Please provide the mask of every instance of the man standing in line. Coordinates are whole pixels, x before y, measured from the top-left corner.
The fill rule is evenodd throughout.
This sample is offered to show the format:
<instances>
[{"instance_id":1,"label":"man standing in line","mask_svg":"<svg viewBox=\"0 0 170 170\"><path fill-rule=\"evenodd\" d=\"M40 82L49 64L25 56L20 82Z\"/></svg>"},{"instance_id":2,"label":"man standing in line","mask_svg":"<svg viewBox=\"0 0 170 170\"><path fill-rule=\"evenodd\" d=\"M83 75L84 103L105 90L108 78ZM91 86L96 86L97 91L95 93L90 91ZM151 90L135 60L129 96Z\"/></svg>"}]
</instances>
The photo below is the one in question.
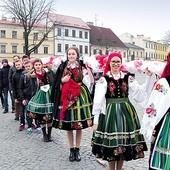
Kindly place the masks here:
<instances>
[{"instance_id":1,"label":"man standing in line","mask_svg":"<svg viewBox=\"0 0 170 170\"><path fill-rule=\"evenodd\" d=\"M3 113L6 114L4 113L8 113L9 109L8 111L8 98L9 84L9 80L8 78L10 67L8 63L8 60L7 59L3 59L2 62L2 67L3 65L2 70L2 80L1 78L2 83L1 81L3 91L4 93L4 109ZM12 112L14 112L14 105L12 96L11 95L12 105Z\"/></svg>"},{"instance_id":2,"label":"man standing in line","mask_svg":"<svg viewBox=\"0 0 170 170\"><path fill-rule=\"evenodd\" d=\"M10 68L8 77L9 79L9 91L11 96L12 104L13 109L14 108L12 113L15 113L15 119L13 120L19 120L19 115L18 117L19 113L19 110L16 110L16 109L13 96L12 91L12 78L13 74L16 70L15 63L15 61L19 60L21 58L17 55L14 55L13 58L13 66Z\"/></svg>"}]
</instances>

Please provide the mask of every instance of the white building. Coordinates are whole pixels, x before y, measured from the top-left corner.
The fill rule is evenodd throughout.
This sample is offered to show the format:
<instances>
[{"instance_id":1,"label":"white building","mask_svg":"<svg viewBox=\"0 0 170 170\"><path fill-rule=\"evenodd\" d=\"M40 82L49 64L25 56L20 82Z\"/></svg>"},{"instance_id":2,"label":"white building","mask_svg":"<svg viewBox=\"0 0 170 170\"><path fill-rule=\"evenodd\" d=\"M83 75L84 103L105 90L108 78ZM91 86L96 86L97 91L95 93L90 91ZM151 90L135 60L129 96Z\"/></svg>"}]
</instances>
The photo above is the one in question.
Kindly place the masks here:
<instances>
[{"instance_id":1,"label":"white building","mask_svg":"<svg viewBox=\"0 0 170 170\"><path fill-rule=\"evenodd\" d=\"M66 52L68 48L72 46L76 46L79 49L81 57L82 56L91 54L90 53L90 29L88 25L81 19L76 17L69 16L56 14L50 14L50 18L53 23L55 23L54 34L54 50L55 48L54 54L58 56L66 56Z\"/></svg>"},{"instance_id":2,"label":"white building","mask_svg":"<svg viewBox=\"0 0 170 170\"><path fill-rule=\"evenodd\" d=\"M126 43L130 43L138 46L144 49L144 52L143 59L155 60L159 59L157 60L165 60L168 52L168 45L163 43L158 42L158 41L156 42L151 40L150 37L144 37L144 35L138 35L135 37L132 35L128 33L126 33L118 37L122 40L122 41Z\"/></svg>"}]
</instances>

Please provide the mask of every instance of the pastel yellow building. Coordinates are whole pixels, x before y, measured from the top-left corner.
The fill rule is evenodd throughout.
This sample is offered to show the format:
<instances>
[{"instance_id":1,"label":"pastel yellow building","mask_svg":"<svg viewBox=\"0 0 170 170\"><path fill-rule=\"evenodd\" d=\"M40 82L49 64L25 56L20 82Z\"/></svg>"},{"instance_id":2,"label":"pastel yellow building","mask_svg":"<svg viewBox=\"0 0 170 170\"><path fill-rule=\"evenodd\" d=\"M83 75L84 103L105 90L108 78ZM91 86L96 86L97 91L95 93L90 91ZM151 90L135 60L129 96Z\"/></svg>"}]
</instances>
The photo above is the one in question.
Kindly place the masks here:
<instances>
[{"instance_id":1,"label":"pastel yellow building","mask_svg":"<svg viewBox=\"0 0 170 170\"><path fill-rule=\"evenodd\" d=\"M8 58L10 61L14 55L19 55L21 58L23 54L24 56L24 50L25 52L24 45L24 40L23 38L24 34L24 30L21 24L20 23L13 20L7 20L6 18L1 20L0 21L0 60L4 59L2 58ZM54 42L53 31L51 31L48 35L48 36L44 41L38 48L38 49L33 52L30 56L32 58L40 58L44 57L51 56L54 54ZM43 34L44 27L42 26L40 26L31 32L31 33L29 37L29 43L30 47L34 45L42 38Z\"/></svg>"},{"instance_id":2,"label":"pastel yellow building","mask_svg":"<svg viewBox=\"0 0 170 170\"><path fill-rule=\"evenodd\" d=\"M168 51L168 45L166 44L164 44L158 41L157 43L156 41L155 47L156 59L158 60L165 61L167 57Z\"/></svg>"}]
</instances>

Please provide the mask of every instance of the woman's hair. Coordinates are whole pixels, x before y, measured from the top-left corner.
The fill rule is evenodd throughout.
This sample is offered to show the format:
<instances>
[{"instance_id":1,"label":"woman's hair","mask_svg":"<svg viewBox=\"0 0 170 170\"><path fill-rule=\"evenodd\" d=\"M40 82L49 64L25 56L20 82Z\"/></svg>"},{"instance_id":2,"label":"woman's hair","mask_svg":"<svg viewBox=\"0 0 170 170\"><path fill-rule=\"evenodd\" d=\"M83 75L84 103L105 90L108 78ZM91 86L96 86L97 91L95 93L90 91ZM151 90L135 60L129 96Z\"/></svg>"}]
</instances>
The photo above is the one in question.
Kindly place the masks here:
<instances>
[{"instance_id":1,"label":"woman's hair","mask_svg":"<svg viewBox=\"0 0 170 170\"><path fill-rule=\"evenodd\" d=\"M110 62L113 57L119 57L122 63L122 57L121 53L117 52L112 52L114 53L110 53L107 60L105 69L104 70L104 74L105 76L107 72L110 71Z\"/></svg>"},{"instance_id":2,"label":"woman's hair","mask_svg":"<svg viewBox=\"0 0 170 170\"><path fill-rule=\"evenodd\" d=\"M77 47L73 46L68 48L66 53L67 55L67 61L68 59L68 51L71 50L75 50L77 54L77 59L78 61L80 57L79 50Z\"/></svg>"},{"instance_id":3,"label":"woman's hair","mask_svg":"<svg viewBox=\"0 0 170 170\"><path fill-rule=\"evenodd\" d=\"M33 63L33 67L35 63L38 62L40 62L43 66L43 63L41 59L37 58L36 58Z\"/></svg>"},{"instance_id":4,"label":"woman's hair","mask_svg":"<svg viewBox=\"0 0 170 170\"><path fill-rule=\"evenodd\" d=\"M167 56L167 64L165 66L163 71L161 75L161 78L163 78L169 75L170 75L170 51Z\"/></svg>"}]
</instances>

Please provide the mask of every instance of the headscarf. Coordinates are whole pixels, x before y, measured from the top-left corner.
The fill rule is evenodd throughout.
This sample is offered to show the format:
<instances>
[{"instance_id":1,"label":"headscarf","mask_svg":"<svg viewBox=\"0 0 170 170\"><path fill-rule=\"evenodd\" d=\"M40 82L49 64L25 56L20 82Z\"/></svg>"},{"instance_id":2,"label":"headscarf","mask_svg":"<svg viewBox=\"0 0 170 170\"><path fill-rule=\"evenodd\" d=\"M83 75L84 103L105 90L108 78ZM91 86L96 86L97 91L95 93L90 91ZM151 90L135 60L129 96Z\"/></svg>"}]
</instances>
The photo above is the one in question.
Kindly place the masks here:
<instances>
[{"instance_id":1,"label":"headscarf","mask_svg":"<svg viewBox=\"0 0 170 170\"><path fill-rule=\"evenodd\" d=\"M170 51L167 56L167 62L166 66L165 66L163 71L161 75L161 78L163 78L169 75L170 75Z\"/></svg>"},{"instance_id":2,"label":"headscarf","mask_svg":"<svg viewBox=\"0 0 170 170\"><path fill-rule=\"evenodd\" d=\"M104 74L105 76L107 72L110 71L110 62L113 57L119 57L121 60L122 62L122 57L120 53L116 52L112 52L114 53L110 53L107 61L106 66L104 70Z\"/></svg>"}]
</instances>

